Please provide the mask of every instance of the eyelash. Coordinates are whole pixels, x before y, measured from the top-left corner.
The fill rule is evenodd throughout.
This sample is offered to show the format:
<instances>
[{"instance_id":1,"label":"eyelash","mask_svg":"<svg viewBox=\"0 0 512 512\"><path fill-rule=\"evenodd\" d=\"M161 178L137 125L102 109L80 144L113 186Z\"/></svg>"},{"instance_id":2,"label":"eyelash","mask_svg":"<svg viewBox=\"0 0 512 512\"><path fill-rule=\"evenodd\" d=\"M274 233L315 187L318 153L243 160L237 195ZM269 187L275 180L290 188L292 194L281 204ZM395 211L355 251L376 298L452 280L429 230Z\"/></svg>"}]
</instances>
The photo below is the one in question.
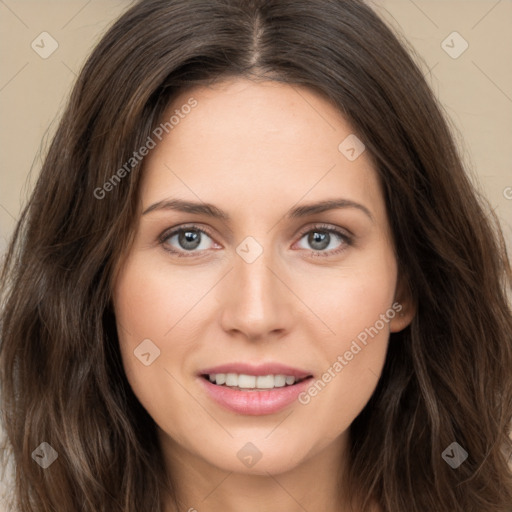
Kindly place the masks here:
<instances>
[{"instance_id":1,"label":"eyelash","mask_svg":"<svg viewBox=\"0 0 512 512\"><path fill-rule=\"evenodd\" d=\"M341 247L337 249L328 251L311 250L309 255L316 257L328 257L337 255L344 251L349 247L353 245L353 241L352 237L345 233L328 225L322 224L318 224L301 231L299 235L299 240L307 234L311 232L319 232L333 234L339 238L342 242ZM178 251L167 248L166 243L171 237L184 231L192 231L199 232L208 236L213 239L212 235L207 228L201 228L193 224L181 226L176 229L168 230L161 234L158 241L165 251L179 257L197 257L195 253L200 251Z\"/></svg>"}]
</instances>

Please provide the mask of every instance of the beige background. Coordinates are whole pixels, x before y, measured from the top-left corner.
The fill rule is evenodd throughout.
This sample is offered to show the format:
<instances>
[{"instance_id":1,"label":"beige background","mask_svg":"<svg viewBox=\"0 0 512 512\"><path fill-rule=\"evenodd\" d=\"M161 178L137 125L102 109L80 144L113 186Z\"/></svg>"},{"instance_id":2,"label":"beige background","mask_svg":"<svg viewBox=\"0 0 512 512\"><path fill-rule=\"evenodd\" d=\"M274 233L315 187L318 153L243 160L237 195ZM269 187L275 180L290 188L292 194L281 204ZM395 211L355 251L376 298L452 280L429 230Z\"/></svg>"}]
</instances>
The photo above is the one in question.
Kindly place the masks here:
<instances>
[{"instance_id":1,"label":"beige background","mask_svg":"<svg viewBox=\"0 0 512 512\"><path fill-rule=\"evenodd\" d=\"M501 219L509 247L512 252L512 0L371 0L374 7L418 52L417 58L433 89L450 118L470 172ZM0 0L1 57L0 80L0 163L0 254L3 250L41 165L41 157L58 120L77 74L86 57L100 37L130 2L108 0ZM455 60L445 52L440 44L454 31L458 32L470 46ZM33 40L40 41L41 32L48 32L58 43L58 49L45 60L30 47ZM447 40L453 51L461 50L462 41L452 37Z\"/></svg>"}]
</instances>

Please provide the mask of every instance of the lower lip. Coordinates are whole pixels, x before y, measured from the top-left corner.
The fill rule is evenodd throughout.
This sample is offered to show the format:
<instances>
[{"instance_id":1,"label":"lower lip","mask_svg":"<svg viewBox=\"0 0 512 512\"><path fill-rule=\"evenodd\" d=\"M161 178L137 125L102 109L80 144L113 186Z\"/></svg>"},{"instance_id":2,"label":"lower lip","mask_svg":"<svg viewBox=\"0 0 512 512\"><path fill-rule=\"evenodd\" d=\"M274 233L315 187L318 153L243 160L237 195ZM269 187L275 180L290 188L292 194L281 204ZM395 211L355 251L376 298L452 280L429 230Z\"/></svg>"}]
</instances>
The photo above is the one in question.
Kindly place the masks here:
<instances>
[{"instance_id":1,"label":"lower lip","mask_svg":"<svg viewBox=\"0 0 512 512\"><path fill-rule=\"evenodd\" d=\"M220 386L212 383L204 377L199 377L206 391L215 402L229 410L240 414L249 415L265 415L275 413L283 409L297 399L299 394L304 391L309 386L312 376L294 385L259 391L241 391L224 386Z\"/></svg>"}]
</instances>

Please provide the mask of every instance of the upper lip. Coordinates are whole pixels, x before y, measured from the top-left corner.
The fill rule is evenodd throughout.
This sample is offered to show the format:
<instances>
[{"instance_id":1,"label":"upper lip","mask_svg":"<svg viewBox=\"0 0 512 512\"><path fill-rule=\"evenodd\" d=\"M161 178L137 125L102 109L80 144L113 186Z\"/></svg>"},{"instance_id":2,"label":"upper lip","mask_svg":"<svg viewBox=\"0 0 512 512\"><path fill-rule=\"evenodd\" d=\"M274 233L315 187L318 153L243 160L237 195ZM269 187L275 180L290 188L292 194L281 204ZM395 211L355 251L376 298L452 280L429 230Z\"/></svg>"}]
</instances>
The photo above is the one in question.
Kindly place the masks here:
<instances>
[{"instance_id":1,"label":"upper lip","mask_svg":"<svg viewBox=\"0 0 512 512\"><path fill-rule=\"evenodd\" d=\"M312 373L304 370L277 363L267 363L259 365L255 365L247 363L238 362L222 364L214 367L205 368L199 371L199 375L222 374L232 373L256 376L279 375L293 376L297 379L302 379L313 375Z\"/></svg>"}]
</instances>

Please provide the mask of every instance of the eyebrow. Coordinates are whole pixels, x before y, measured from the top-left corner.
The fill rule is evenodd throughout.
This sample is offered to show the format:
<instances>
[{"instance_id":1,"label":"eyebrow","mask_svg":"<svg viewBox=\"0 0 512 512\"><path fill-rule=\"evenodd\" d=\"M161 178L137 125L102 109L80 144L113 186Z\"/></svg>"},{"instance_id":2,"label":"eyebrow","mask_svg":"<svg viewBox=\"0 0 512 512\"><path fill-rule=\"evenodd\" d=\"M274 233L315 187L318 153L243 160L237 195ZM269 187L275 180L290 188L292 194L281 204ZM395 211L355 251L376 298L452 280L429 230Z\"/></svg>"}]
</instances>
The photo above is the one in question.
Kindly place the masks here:
<instances>
[{"instance_id":1,"label":"eyebrow","mask_svg":"<svg viewBox=\"0 0 512 512\"><path fill-rule=\"evenodd\" d=\"M142 215L159 210L171 210L194 214L200 214L229 222L231 218L227 213L212 204L201 202L195 202L178 199L166 199L155 203L150 206L144 211ZM286 213L285 218L289 219L300 218L319 213L335 209L353 208L362 211L374 222L374 218L368 208L361 204L347 199L340 198L338 199L329 199L318 202L295 207L291 209Z\"/></svg>"}]
</instances>

